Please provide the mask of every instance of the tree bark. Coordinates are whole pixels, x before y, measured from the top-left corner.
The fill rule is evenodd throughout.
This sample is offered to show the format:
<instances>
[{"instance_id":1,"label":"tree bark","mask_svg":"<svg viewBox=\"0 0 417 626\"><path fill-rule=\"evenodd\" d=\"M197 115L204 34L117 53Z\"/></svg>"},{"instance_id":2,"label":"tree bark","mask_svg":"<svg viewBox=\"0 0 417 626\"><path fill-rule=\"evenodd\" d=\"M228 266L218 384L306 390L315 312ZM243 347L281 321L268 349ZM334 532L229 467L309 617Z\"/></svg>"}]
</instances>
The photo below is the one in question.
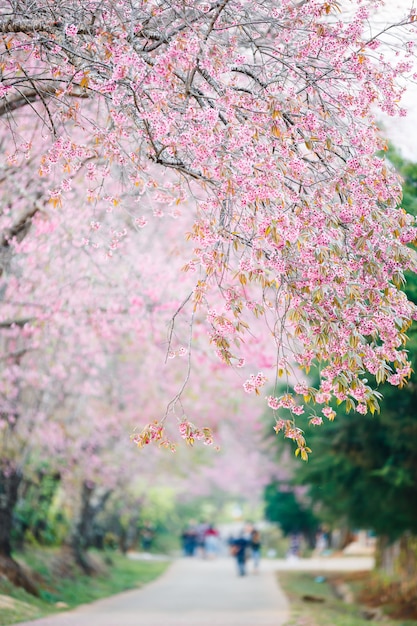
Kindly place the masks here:
<instances>
[{"instance_id":1,"label":"tree bark","mask_svg":"<svg viewBox=\"0 0 417 626\"><path fill-rule=\"evenodd\" d=\"M79 517L70 538L70 548L75 562L86 574L90 575L94 572L92 566L88 559L86 552L87 544L86 538L90 512L90 500L95 487L84 481L81 490L81 501Z\"/></svg>"},{"instance_id":2,"label":"tree bark","mask_svg":"<svg viewBox=\"0 0 417 626\"><path fill-rule=\"evenodd\" d=\"M94 494L95 486L85 480L82 485L81 494L81 503L79 517L70 538L70 547L75 563L88 575L93 574L95 568L89 560L86 551L91 544L92 526L97 514L101 511L110 495L110 491L104 492L93 505L92 499Z\"/></svg>"},{"instance_id":3,"label":"tree bark","mask_svg":"<svg viewBox=\"0 0 417 626\"><path fill-rule=\"evenodd\" d=\"M375 560L375 565L377 570L386 575L391 576L395 573L396 566L395 566L399 553L399 541L392 541L386 536L379 536L377 542Z\"/></svg>"},{"instance_id":4,"label":"tree bark","mask_svg":"<svg viewBox=\"0 0 417 626\"><path fill-rule=\"evenodd\" d=\"M33 595L37 596L38 592L36 586L18 563L13 559L12 554L11 536L13 523L13 514L18 498L18 491L22 478L21 473L15 469L8 467L6 468L0 468L0 573L6 576L12 584L23 588Z\"/></svg>"},{"instance_id":5,"label":"tree bark","mask_svg":"<svg viewBox=\"0 0 417 626\"><path fill-rule=\"evenodd\" d=\"M417 579L417 537L407 532L398 539L394 541L390 541L386 536L378 538L376 554L376 569L389 576L395 576L403 582L411 582L415 583Z\"/></svg>"},{"instance_id":6,"label":"tree bark","mask_svg":"<svg viewBox=\"0 0 417 626\"><path fill-rule=\"evenodd\" d=\"M21 474L14 470L8 468L6 469L0 469L0 555L4 557L11 557L12 550L11 545L11 537L13 513L17 501L19 485L21 481Z\"/></svg>"},{"instance_id":7,"label":"tree bark","mask_svg":"<svg viewBox=\"0 0 417 626\"><path fill-rule=\"evenodd\" d=\"M399 567L402 577L403 578L411 583L416 584L417 576L417 537L409 533L405 533L400 540L400 546Z\"/></svg>"}]
</instances>

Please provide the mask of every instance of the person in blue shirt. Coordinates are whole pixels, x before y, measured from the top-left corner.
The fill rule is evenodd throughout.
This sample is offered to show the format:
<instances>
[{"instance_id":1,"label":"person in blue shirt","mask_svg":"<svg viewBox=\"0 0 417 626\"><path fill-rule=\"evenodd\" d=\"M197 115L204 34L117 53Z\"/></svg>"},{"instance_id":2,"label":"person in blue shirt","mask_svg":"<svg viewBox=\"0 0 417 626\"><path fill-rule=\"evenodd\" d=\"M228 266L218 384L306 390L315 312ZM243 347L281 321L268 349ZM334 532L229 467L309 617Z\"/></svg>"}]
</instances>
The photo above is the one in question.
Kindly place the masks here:
<instances>
[{"instance_id":1,"label":"person in blue shirt","mask_svg":"<svg viewBox=\"0 0 417 626\"><path fill-rule=\"evenodd\" d=\"M231 544L232 555L235 557L237 564L238 570L238 574L242 576L246 575L246 568L247 552L250 545L250 538L246 536L244 532L242 531L238 538L234 539Z\"/></svg>"}]
</instances>

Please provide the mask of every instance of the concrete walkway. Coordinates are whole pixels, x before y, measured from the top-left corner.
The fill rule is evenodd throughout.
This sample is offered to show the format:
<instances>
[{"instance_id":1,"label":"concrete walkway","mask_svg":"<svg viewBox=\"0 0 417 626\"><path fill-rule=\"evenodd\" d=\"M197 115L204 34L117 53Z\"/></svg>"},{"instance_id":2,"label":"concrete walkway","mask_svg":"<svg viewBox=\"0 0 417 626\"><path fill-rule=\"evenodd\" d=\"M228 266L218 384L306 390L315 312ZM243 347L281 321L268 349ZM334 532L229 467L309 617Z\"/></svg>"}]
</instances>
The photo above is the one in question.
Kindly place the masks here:
<instances>
[{"instance_id":1,"label":"concrete walkway","mask_svg":"<svg viewBox=\"0 0 417 626\"><path fill-rule=\"evenodd\" d=\"M289 619L288 603L276 580L276 571L351 571L372 569L374 559L367 557L323 558L280 560L262 560L260 574L252 574L249 562L247 577L237 577L234 561L230 558L223 558L211 561L195 559L180 559L174 562L163 576L141 589L127 592L80 607L72 611L29 622L20 623L14 626L283 626ZM131 557L143 558L138 554Z\"/></svg>"},{"instance_id":2,"label":"concrete walkway","mask_svg":"<svg viewBox=\"0 0 417 626\"><path fill-rule=\"evenodd\" d=\"M180 559L174 562L162 577L142 589L127 592L80 607L73 611L30 622L21 623L20 626L281 626L289 619L288 603L277 583L272 563L266 562L262 564L260 573L256 575L250 572L246 577L238 577L234 561L228 557L211 561L194 559Z\"/></svg>"}]
</instances>

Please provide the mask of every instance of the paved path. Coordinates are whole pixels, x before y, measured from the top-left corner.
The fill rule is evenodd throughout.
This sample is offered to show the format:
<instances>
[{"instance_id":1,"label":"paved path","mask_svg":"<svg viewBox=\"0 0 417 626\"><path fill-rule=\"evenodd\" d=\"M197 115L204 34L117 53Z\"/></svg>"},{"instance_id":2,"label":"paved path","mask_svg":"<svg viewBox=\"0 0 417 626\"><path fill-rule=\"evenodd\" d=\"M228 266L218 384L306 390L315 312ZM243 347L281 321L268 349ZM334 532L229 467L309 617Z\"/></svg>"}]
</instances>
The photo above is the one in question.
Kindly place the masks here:
<instances>
[{"instance_id":1,"label":"paved path","mask_svg":"<svg viewBox=\"0 0 417 626\"><path fill-rule=\"evenodd\" d=\"M283 626L289 618L288 603L276 580L276 571L347 571L372 569L374 559L367 557L350 557L346 558L323 558L288 560L262 560L260 573L256 575L249 570L249 576L238 578L233 560L229 558L207 561L196 559L180 559L174 562L162 577L141 589L127 592L84 606L72 611L29 622L25 622L14 626Z\"/></svg>"},{"instance_id":2,"label":"paved path","mask_svg":"<svg viewBox=\"0 0 417 626\"><path fill-rule=\"evenodd\" d=\"M282 626L289 618L287 601L276 581L273 569L267 561L259 574L250 574L245 577L237 577L234 560L225 558L211 561L206 561L195 559L180 559L172 564L164 575L156 581L139 590L131 591L80 607L73 611L30 622L21 623L20 626Z\"/></svg>"}]
</instances>

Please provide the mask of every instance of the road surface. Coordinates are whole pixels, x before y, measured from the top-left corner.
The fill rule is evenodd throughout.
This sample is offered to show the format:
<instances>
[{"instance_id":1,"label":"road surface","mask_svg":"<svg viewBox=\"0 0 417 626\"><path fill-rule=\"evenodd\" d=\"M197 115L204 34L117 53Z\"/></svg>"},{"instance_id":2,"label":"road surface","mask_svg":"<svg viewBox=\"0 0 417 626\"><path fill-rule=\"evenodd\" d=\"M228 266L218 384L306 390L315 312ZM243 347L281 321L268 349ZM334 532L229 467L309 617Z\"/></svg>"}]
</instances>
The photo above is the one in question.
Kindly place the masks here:
<instances>
[{"instance_id":1,"label":"road surface","mask_svg":"<svg viewBox=\"0 0 417 626\"><path fill-rule=\"evenodd\" d=\"M350 571L372 569L374 560L370 557L355 557L325 558L309 559L267 560L261 561L261 570L257 575L252 572L249 564L247 577L238 577L234 561L230 558L220 558L212 561L196 559L179 559L171 564L167 572L157 580L141 589L130 591L80 607L72 611L29 622L24 622L14 626L232 626L283 626L289 619L289 608L287 600L277 583L276 571ZM132 558L141 558L141 555L132 555Z\"/></svg>"},{"instance_id":2,"label":"road surface","mask_svg":"<svg viewBox=\"0 0 417 626\"><path fill-rule=\"evenodd\" d=\"M180 559L171 564L167 572L160 578L141 589L127 592L84 606L72 611L29 622L20 623L20 626L222 626L282 626L289 618L288 603L277 583L273 568L269 562L264 563L259 574L250 573L244 577L238 577L232 559L224 558L210 561L195 559Z\"/></svg>"}]
</instances>

